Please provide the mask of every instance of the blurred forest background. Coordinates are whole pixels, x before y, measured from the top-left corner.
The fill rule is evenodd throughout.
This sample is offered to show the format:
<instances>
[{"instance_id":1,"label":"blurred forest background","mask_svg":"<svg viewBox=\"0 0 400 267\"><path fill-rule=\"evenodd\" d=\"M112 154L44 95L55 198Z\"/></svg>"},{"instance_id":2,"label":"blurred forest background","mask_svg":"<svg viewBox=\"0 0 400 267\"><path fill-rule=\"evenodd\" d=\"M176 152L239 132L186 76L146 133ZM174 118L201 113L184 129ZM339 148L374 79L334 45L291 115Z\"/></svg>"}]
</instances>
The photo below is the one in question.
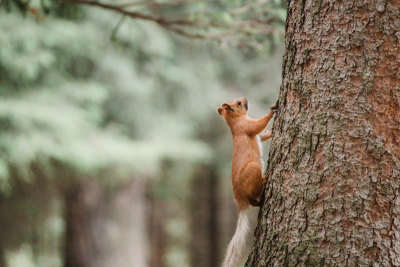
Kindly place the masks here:
<instances>
[{"instance_id":1,"label":"blurred forest background","mask_svg":"<svg viewBox=\"0 0 400 267\"><path fill-rule=\"evenodd\" d=\"M250 8L252 15L277 17L273 33L265 37L261 51L220 44L216 41L199 40L182 37L151 22L122 18L120 14L97 8L41 0L38 5L49 2L40 12L26 5L29 1L3 1L0 5L0 264L8 267L85 266L141 267L150 266L218 266L235 227L237 215L232 196L230 169L232 143L229 130L215 109L224 102L243 96L248 97L250 117L262 116L276 100L280 87L285 13L283 1L268 1ZM206 1L207 9L224 10L238 9L250 3L245 1ZM185 6L168 6L168 12L184 11ZM228 21L235 19L221 12L222 19ZM205 8L200 0L196 8ZM258 210L253 208L255 222Z\"/></svg>"}]
</instances>

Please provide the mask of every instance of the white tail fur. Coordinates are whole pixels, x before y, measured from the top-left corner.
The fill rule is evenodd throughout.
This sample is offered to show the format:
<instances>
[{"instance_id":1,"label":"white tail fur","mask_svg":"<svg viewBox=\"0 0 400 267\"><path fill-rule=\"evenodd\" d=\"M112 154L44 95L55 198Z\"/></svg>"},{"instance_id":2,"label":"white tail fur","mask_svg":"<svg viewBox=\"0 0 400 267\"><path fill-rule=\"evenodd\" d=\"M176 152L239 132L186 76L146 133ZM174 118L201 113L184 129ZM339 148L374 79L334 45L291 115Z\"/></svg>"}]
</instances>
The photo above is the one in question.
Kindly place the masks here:
<instances>
[{"instance_id":1,"label":"white tail fur","mask_svg":"<svg viewBox=\"0 0 400 267\"><path fill-rule=\"evenodd\" d=\"M249 230L249 221L248 216L246 210L242 210L239 212L238 219L235 233L231 240L227 249L226 255L224 260L223 267L234 267L237 263L240 258L243 248L246 244L246 240Z\"/></svg>"}]
</instances>

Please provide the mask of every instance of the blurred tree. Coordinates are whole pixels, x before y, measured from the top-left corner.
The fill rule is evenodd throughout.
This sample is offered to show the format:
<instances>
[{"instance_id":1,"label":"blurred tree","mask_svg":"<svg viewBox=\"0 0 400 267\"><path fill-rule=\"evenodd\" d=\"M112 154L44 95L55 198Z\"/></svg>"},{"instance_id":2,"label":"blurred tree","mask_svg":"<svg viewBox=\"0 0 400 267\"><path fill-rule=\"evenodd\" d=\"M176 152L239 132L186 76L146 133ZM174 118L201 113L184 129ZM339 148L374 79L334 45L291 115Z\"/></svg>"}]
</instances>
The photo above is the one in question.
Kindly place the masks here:
<instances>
[{"instance_id":1,"label":"blurred tree","mask_svg":"<svg viewBox=\"0 0 400 267\"><path fill-rule=\"evenodd\" d=\"M219 195L217 165L208 164L206 165L201 165L194 176L198 179L194 179L190 206L191 214L191 220L190 224L192 236L192 242L190 242L191 256L190 266L194 267L209 266L216 266L220 265L219 253L220 249L219 247L221 236L218 214L220 205L221 198Z\"/></svg>"},{"instance_id":2,"label":"blurred tree","mask_svg":"<svg viewBox=\"0 0 400 267\"><path fill-rule=\"evenodd\" d=\"M399 1L365 1L289 1L288 6L288 16L286 28L286 49L283 67L283 80L280 93L280 106L274 125L275 134L271 146L268 170L269 178L259 218L254 247L245 266L400 266L400 238L398 234L400 213L400 148L400 82Z\"/></svg>"},{"instance_id":3,"label":"blurred tree","mask_svg":"<svg viewBox=\"0 0 400 267\"><path fill-rule=\"evenodd\" d=\"M160 139L153 139L162 123L149 122L146 138L137 138L134 143L122 127L105 118L113 112L104 112L103 106L109 106L105 101L110 98L106 83L94 82L93 76L101 73L103 64L95 61L99 59L101 36L96 36L91 25L72 24L67 21L51 19L38 25L31 23L28 19L24 20L13 14L3 14L1 26L0 42L3 48L0 56L1 90L3 97L0 103L2 128L1 135L1 181L3 208L13 210L17 204L23 207L21 218L30 218L29 213L35 213L33 209L44 211L35 215L30 222L32 234L41 235L36 232L44 220L47 208L53 202L48 202L42 207L40 201L31 208L25 209L24 195L18 195L19 187L45 179L54 180L55 184L49 188L50 192L54 190L66 194L67 198L62 198L55 193L59 200L76 201L80 199L78 194L75 200L69 196L86 189L75 187L80 185L84 187L90 183L79 182L86 177L100 177L104 183L118 183L118 179L125 179L133 174L142 176L158 174L160 163L166 158L184 158L188 161L202 159L207 153L206 147L201 143L179 136L166 144ZM19 231L19 225L12 222L8 217L1 220L14 230L7 232L11 240ZM67 202L65 206L67 214L67 230L75 219L69 220L75 213L68 210L71 204ZM32 247L36 247L33 240L15 238L19 243L30 242ZM184 132L184 122L170 121ZM41 265L40 260L41 255L33 255L36 264ZM117 69L112 74L119 76L124 69ZM133 80L140 90L148 79L142 80L142 86ZM136 106L139 115L147 111ZM79 207L85 210L85 202L81 201ZM154 112L152 106L148 105L147 112ZM147 122L140 116L135 117L140 121ZM135 73L134 69L129 68L124 71L132 70L131 75ZM26 237L31 236L25 231L22 235ZM126 59L123 66L130 66ZM39 195L46 192L44 187ZM112 180L106 179L111 174ZM9 240L5 234L4 241ZM67 244L74 243L68 239ZM6 242L1 248L7 247ZM109 76L111 81L115 76ZM143 133L137 132L138 137Z\"/></svg>"},{"instance_id":4,"label":"blurred tree","mask_svg":"<svg viewBox=\"0 0 400 267\"><path fill-rule=\"evenodd\" d=\"M8 266L50 266L126 266L126 262L143 262L146 267L146 253L132 253L134 246L145 247L149 237L143 233L147 221L149 231L156 234L155 228L164 240L158 252L149 256L158 263L151 266L186 266L200 257L187 245L196 241L194 231L203 232L220 226L217 237L210 233L205 243L214 245L214 240L228 240L235 221L231 212L212 210L214 199L221 198L230 203L231 199L230 180L224 179L214 192L209 186L216 172L229 178L229 135L224 135L226 129L216 114L215 109L221 102L246 93L251 102L250 109L258 115L264 113L264 105L274 102L274 90L279 84L279 75L270 70L265 76L265 69L280 66L280 55L267 61L254 52L245 55L234 49L219 50L216 46L204 43L191 43L169 34L152 24L127 19L116 28L110 21L119 21L118 16L109 12L53 2L41 10L31 9L24 18L18 14L0 11L0 94L0 126L0 182L0 228L6 229L0 242L0 254ZM210 203L196 208L188 204L205 197L200 192L192 199L193 187L197 182L200 188L209 189ZM195 212L206 213L210 221L194 229L190 225L190 218L203 216ZM199 264L217 262L220 249ZM227 151L227 159L218 155L218 151ZM35 2L24 2L29 4L26 9L35 8ZM149 244L159 244L159 240L150 238ZM2 4L12 5L14 1L3 1ZM112 33L113 43L106 41ZM199 166L204 166L204 171L198 171ZM208 178L204 173L215 173ZM125 206L131 200L135 205Z\"/></svg>"}]
</instances>

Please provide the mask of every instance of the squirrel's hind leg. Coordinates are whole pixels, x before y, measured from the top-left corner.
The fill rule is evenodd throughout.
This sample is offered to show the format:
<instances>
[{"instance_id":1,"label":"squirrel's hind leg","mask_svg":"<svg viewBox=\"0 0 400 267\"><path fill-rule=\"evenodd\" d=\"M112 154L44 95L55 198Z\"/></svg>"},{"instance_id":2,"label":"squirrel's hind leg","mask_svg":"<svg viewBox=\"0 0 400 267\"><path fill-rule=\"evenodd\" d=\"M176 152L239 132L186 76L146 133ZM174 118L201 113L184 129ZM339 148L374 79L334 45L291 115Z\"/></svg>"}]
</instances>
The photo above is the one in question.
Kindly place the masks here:
<instances>
[{"instance_id":1,"label":"squirrel's hind leg","mask_svg":"<svg viewBox=\"0 0 400 267\"><path fill-rule=\"evenodd\" d=\"M240 174L240 189L243 196L247 199L248 203L254 206L259 206L259 201L261 194L265 186L263 180L261 168L260 164L257 162L249 162L242 170Z\"/></svg>"},{"instance_id":2,"label":"squirrel's hind leg","mask_svg":"<svg viewBox=\"0 0 400 267\"><path fill-rule=\"evenodd\" d=\"M259 207L261 206L261 202L259 201L260 200L250 199L250 201L249 201L252 206Z\"/></svg>"}]
</instances>

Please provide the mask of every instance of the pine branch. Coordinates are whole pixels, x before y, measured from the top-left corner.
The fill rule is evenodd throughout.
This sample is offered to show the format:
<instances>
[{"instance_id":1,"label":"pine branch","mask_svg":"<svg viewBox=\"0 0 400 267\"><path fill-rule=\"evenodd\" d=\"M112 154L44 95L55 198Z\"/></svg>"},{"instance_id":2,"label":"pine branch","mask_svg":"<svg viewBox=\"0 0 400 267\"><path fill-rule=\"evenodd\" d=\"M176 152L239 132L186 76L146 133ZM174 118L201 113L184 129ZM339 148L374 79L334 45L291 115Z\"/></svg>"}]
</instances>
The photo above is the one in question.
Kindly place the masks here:
<instances>
[{"instance_id":1,"label":"pine branch","mask_svg":"<svg viewBox=\"0 0 400 267\"><path fill-rule=\"evenodd\" d=\"M119 13L126 17L148 21L151 21L168 30L186 38L215 41L220 44L234 46L244 49L251 47L257 50L262 49L263 45L260 41L255 41L255 36L270 36L276 29L268 24L275 20L274 16L269 16L268 20L264 21L257 19L241 19L236 17L247 11L265 4L269 1L268 0L255 3L226 12L236 18L231 22L220 21L214 18L213 14L183 14L179 15L175 14L174 17L179 17L179 19L172 19L171 14L159 15L153 15L150 8L148 13L140 12L136 10L132 10L132 7L142 6L147 8L157 6L182 6L198 2L200 0L167 2L164 3L151 1L145 1L131 2L120 4L110 4L93 0L60 0L65 3L72 4L78 4L98 7Z\"/></svg>"},{"instance_id":2,"label":"pine branch","mask_svg":"<svg viewBox=\"0 0 400 267\"><path fill-rule=\"evenodd\" d=\"M101 8L111 10L122 14L135 19L139 19L143 20L152 21L162 26L175 25L183 25L187 26L194 25L194 23L188 20L167 20L164 18L145 14L135 11L129 11L125 9L124 5L115 5L103 3L97 1L83 0L63 0L63 2L73 4L80 4L92 6L96 6Z\"/></svg>"}]
</instances>

